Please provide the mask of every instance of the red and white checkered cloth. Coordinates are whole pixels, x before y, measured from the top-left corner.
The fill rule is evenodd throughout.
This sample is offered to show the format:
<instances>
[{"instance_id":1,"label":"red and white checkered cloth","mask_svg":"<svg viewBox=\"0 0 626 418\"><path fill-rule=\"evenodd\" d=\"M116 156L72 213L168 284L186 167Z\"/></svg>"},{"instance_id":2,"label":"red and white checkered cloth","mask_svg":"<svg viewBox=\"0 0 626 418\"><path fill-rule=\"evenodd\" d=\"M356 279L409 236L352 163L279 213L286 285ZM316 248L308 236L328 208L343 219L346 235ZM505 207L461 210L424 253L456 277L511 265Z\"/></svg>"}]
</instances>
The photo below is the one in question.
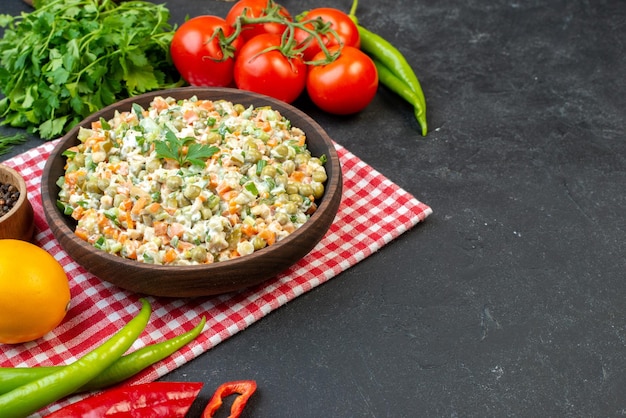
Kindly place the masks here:
<instances>
[{"instance_id":1,"label":"red and white checkered cloth","mask_svg":"<svg viewBox=\"0 0 626 418\"><path fill-rule=\"evenodd\" d=\"M202 335L173 355L142 372L128 383L140 383L152 381L208 350L298 296L327 281L370 255L426 218L432 210L341 146L335 143L339 155L344 177L343 197L338 214L326 236L305 258L280 275L256 287L241 292L203 298L177 299L147 297L154 309L150 321L145 331L129 351L172 337L195 326L203 315L208 319ZM70 281L72 300L70 309L62 324L44 337L33 342L16 345L0 345L0 366L64 365L73 362L103 342L137 314L140 308L139 295L122 289L99 279L84 270L63 251L47 225L41 204L40 181L45 162L57 141L51 141L6 161L5 164L15 168L26 180L30 200L35 213L36 235L34 241L54 256L63 266ZM78 399L81 394L48 407L40 413L49 412Z\"/></svg>"}]
</instances>

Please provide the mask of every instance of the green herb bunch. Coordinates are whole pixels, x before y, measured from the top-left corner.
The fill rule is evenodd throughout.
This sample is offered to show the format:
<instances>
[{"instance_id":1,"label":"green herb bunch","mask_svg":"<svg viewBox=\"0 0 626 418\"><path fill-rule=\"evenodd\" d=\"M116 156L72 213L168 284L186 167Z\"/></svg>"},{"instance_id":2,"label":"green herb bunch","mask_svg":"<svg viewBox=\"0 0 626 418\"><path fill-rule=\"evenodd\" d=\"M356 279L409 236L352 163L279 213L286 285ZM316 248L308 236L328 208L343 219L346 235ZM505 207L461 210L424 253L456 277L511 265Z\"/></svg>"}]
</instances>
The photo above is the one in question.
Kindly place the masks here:
<instances>
[{"instance_id":1,"label":"green herb bunch","mask_svg":"<svg viewBox=\"0 0 626 418\"><path fill-rule=\"evenodd\" d=\"M65 133L84 118L94 112L121 99L149 91L176 86L183 83L170 58L169 47L175 28L168 23L171 14L165 6L142 1L115 2L111 0L40 0L35 11L18 16L0 15L0 25L6 29L0 43L0 89L5 96L0 102L1 124L25 129L45 139L51 139Z\"/></svg>"}]
</instances>

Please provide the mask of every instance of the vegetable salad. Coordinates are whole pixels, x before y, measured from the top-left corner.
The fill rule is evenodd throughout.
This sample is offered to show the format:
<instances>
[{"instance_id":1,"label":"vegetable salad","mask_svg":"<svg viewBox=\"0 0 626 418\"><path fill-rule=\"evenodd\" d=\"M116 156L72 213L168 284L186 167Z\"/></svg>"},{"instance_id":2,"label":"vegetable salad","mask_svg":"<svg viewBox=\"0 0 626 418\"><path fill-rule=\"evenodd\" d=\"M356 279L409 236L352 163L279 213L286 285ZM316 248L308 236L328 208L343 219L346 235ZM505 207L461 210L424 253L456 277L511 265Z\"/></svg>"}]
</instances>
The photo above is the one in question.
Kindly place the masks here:
<instances>
[{"instance_id":1,"label":"vegetable salad","mask_svg":"<svg viewBox=\"0 0 626 418\"><path fill-rule=\"evenodd\" d=\"M104 251L141 262L159 264L190 265L217 262L249 254L281 240L304 224L317 207L316 201L322 197L327 176L324 166L325 156L313 157L307 148L305 134L277 111L267 107L247 107L222 100L201 100L194 96L187 100L157 97L146 110L135 104L128 111L118 112L108 121L102 119L79 131L80 144L64 151L67 160L64 176L59 178L58 206L77 221L75 232L77 236Z\"/></svg>"}]
</instances>

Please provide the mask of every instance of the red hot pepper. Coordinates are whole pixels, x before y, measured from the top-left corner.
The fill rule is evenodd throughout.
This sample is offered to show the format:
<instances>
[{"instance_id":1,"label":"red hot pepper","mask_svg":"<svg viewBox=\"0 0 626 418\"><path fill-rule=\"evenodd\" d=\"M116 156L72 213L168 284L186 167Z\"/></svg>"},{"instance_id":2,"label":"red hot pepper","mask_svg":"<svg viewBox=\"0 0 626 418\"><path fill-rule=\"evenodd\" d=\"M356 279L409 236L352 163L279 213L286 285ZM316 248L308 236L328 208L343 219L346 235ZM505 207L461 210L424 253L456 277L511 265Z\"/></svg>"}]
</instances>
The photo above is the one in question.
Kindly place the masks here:
<instances>
[{"instance_id":1,"label":"red hot pepper","mask_svg":"<svg viewBox=\"0 0 626 418\"><path fill-rule=\"evenodd\" d=\"M199 382L168 382L162 381L114 388L65 407L46 416L46 418L85 418L89 417L126 418L153 417L176 418L184 418L204 384Z\"/></svg>"},{"instance_id":2,"label":"red hot pepper","mask_svg":"<svg viewBox=\"0 0 626 418\"><path fill-rule=\"evenodd\" d=\"M256 390L257 386L256 382L252 380L241 380L239 381L226 382L219 386L208 403L203 413L202 418L212 418L217 410L221 407L224 398L234 394L239 394L232 403L229 418L239 418L248 400Z\"/></svg>"}]
</instances>

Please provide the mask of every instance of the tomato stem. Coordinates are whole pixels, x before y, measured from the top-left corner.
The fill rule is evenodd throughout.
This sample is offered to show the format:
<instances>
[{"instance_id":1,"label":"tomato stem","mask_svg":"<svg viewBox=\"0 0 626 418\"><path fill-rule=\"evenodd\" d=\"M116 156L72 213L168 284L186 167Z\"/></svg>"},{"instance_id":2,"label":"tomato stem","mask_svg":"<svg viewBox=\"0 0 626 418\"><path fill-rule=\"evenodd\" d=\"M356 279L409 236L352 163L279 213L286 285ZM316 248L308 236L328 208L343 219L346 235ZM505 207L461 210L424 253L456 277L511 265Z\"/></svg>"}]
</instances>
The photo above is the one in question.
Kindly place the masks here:
<instances>
[{"instance_id":1,"label":"tomato stem","mask_svg":"<svg viewBox=\"0 0 626 418\"><path fill-rule=\"evenodd\" d=\"M245 25L276 23L286 26L279 48L270 48L267 50L272 50L279 49L282 54L289 58L302 55L302 53L311 42L316 41L325 55L325 59L320 60L304 62L311 65L323 65L332 62L339 57L343 45L339 36L332 28L330 22L325 22L320 18L310 19L306 19L306 13L301 14L302 18L294 21L287 18L281 14L281 6L272 0L269 0L267 6L264 10L263 15L258 17L252 17L246 16L247 8L243 9L241 14L236 19L233 32L229 37L220 36L220 42L224 48L231 47L233 43L240 35L244 29ZM327 35L329 34L334 37L337 42L340 46L336 51L330 52L320 35ZM305 41L300 43L300 47L296 42L295 33L296 29L306 32L308 36ZM216 32L221 31L221 29L217 29ZM226 51L224 55L226 58Z\"/></svg>"}]
</instances>

